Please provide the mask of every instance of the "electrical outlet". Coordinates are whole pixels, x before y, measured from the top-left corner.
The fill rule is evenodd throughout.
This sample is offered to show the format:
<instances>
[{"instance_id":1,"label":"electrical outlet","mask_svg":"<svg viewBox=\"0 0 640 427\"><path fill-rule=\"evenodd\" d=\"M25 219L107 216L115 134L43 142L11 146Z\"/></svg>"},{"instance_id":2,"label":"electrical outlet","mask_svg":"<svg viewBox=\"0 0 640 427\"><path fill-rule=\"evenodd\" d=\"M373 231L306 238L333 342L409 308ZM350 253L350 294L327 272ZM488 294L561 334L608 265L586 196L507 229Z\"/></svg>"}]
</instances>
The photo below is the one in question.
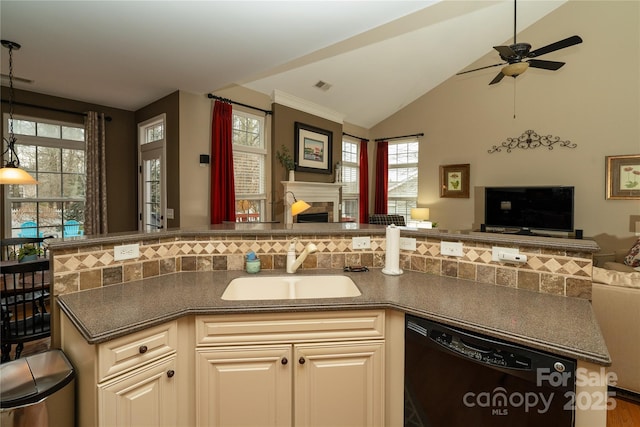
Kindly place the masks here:
<instances>
[{"instance_id":1,"label":"electrical outlet","mask_svg":"<svg viewBox=\"0 0 640 427\"><path fill-rule=\"evenodd\" d=\"M415 251L416 249L416 238L401 237L399 243L399 249L404 250Z\"/></svg>"},{"instance_id":2,"label":"electrical outlet","mask_svg":"<svg viewBox=\"0 0 640 427\"><path fill-rule=\"evenodd\" d=\"M461 242L448 242L442 241L440 247L440 252L442 255L459 257L463 257L463 246Z\"/></svg>"},{"instance_id":3,"label":"electrical outlet","mask_svg":"<svg viewBox=\"0 0 640 427\"><path fill-rule=\"evenodd\" d=\"M359 249L370 249L371 247L371 243L370 238L369 236L365 236L363 237L353 237L352 240L352 246L354 250Z\"/></svg>"},{"instance_id":4,"label":"electrical outlet","mask_svg":"<svg viewBox=\"0 0 640 427\"><path fill-rule=\"evenodd\" d=\"M117 261L131 259L139 257L139 244L135 243L137 244L122 245L114 247L114 261Z\"/></svg>"},{"instance_id":5,"label":"electrical outlet","mask_svg":"<svg viewBox=\"0 0 640 427\"><path fill-rule=\"evenodd\" d=\"M506 253L519 254L519 249L515 248L497 247L492 247L492 261L494 261L499 262L500 260L499 254L502 253Z\"/></svg>"}]
</instances>

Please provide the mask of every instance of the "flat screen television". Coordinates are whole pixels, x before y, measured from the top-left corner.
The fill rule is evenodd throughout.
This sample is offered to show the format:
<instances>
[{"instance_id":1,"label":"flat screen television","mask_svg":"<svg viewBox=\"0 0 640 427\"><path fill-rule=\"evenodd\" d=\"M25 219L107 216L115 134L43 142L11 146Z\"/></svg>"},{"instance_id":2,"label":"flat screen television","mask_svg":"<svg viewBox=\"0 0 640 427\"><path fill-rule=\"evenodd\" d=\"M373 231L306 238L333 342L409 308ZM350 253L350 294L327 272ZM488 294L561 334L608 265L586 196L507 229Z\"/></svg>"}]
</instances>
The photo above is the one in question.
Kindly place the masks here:
<instances>
[{"instance_id":1,"label":"flat screen television","mask_svg":"<svg viewBox=\"0 0 640 427\"><path fill-rule=\"evenodd\" d=\"M507 232L512 232L520 234L531 234L531 229L568 232L574 231L574 187L564 186L534 186L530 187L485 187L485 227L490 228L500 228Z\"/></svg>"}]
</instances>

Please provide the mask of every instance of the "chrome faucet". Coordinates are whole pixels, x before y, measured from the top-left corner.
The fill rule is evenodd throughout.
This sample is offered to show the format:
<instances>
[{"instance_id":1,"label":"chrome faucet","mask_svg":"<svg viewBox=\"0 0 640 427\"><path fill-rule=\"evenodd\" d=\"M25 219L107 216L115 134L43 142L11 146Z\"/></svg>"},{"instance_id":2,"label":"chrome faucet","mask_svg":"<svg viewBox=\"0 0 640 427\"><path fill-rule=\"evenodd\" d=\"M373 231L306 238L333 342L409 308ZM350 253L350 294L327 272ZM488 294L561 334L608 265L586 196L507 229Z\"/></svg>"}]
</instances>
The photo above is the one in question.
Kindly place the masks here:
<instances>
[{"instance_id":1,"label":"chrome faucet","mask_svg":"<svg viewBox=\"0 0 640 427\"><path fill-rule=\"evenodd\" d=\"M301 254L296 258L296 253L295 246L298 239L293 239L290 244L287 254L286 272L291 274L295 273L302 264L308 255L317 251L316 245L312 243L308 243Z\"/></svg>"}]
</instances>

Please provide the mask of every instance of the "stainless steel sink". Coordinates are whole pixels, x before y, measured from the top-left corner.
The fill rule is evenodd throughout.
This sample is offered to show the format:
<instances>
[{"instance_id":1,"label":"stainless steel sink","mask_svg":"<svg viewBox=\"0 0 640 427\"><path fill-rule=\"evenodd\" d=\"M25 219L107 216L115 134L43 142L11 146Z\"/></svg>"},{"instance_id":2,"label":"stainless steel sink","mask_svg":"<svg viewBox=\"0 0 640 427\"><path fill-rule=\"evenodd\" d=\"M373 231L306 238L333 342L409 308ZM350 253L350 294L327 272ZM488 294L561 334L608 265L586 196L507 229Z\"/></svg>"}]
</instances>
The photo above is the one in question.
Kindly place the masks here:
<instances>
[{"instance_id":1,"label":"stainless steel sink","mask_svg":"<svg viewBox=\"0 0 640 427\"><path fill-rule=\"evenodd\" d=\"M222 295L222 300L257 300L319 298L333 298L352 297L362 295L351 278L341 275L293 275L291 276L265 276L243 277L234 279L230 282Z\"/></svg>"}]
</instances>

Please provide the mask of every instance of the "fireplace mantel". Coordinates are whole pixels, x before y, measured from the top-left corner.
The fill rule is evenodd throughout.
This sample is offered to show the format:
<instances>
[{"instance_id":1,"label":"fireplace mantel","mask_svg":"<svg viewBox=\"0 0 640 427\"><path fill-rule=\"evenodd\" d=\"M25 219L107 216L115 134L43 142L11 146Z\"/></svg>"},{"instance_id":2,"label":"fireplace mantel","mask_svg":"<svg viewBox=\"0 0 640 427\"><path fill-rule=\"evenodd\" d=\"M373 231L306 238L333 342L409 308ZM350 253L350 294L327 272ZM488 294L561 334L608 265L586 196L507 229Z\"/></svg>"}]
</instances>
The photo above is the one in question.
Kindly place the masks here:
<instances>
[{"instance_id":1,"label":"fireplace mantel","mask_svg":"<svg viewBox=\"0 0 640 427\"><path fill-rule=\"evenodd\" d=\"M284 187L284 220L285 224L293 224L293 219L291 213L291 206L292 200L287 191L292 192L297 200L303 200L308 203L321 202L332 202L333 206L333 222L340 222L339 207L340 209L340 194L342 183L306 182L302 181L280 181Z\"/></svg>"}]
</instances>

